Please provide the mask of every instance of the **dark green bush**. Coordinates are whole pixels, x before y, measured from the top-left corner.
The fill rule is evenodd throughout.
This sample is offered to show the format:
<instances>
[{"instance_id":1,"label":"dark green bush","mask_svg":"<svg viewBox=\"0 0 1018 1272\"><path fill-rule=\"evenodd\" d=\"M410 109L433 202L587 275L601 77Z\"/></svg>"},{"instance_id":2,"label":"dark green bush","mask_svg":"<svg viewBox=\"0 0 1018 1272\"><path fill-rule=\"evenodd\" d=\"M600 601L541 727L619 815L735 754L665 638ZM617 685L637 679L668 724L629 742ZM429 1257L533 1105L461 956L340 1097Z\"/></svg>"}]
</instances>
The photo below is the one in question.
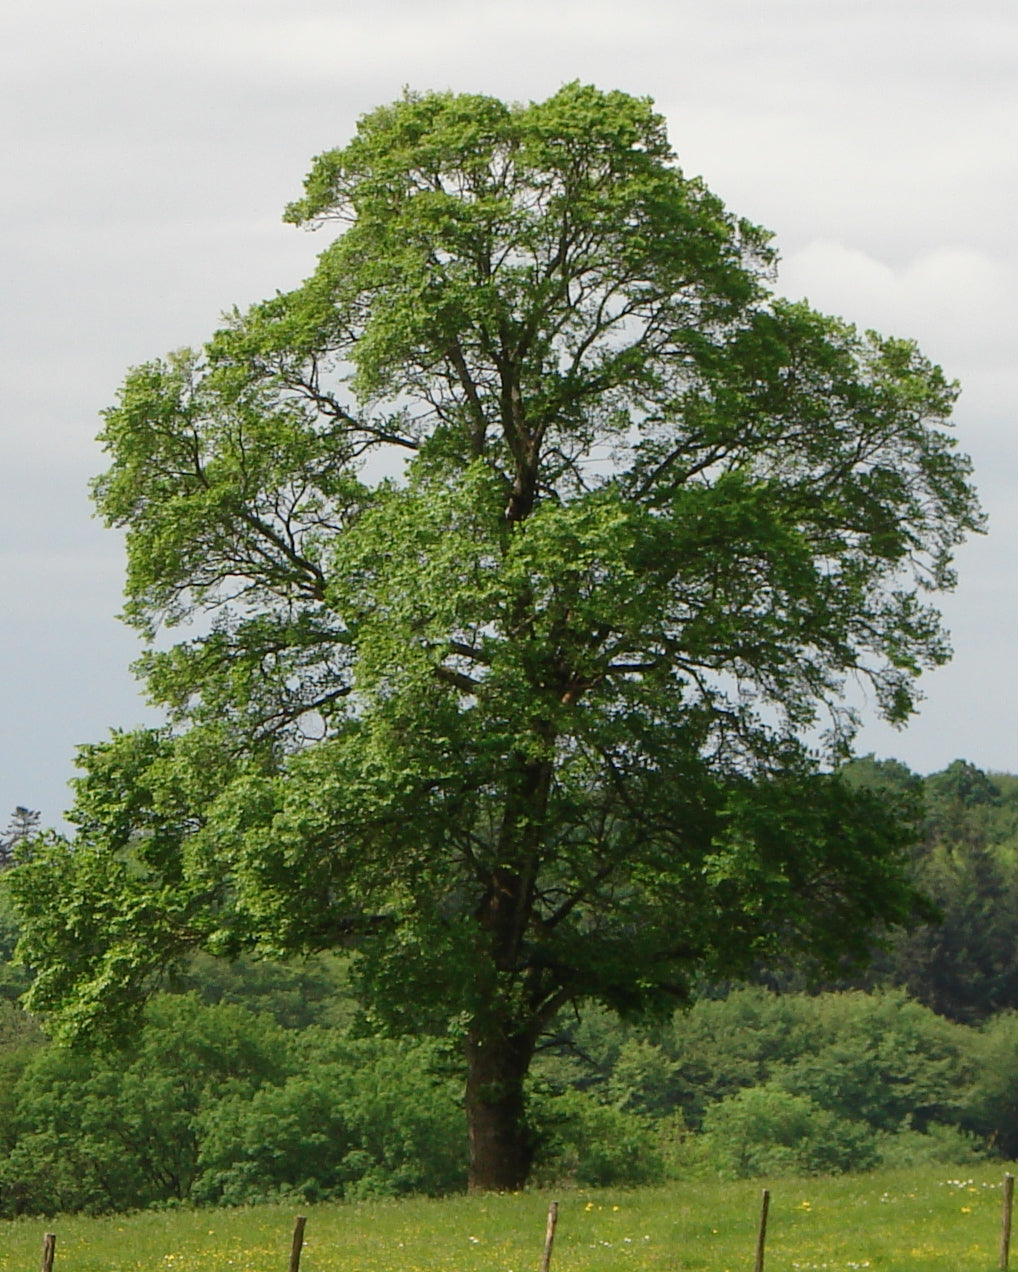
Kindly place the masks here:
<instances>
[{"instance_id":1,"label":"dark green bush","mask_svg":"<svg viewBox=\"0 0 1018 1272\"><path fill-rule=\"evenodd\" d=\"M161 996L148 1005L143 1028L133 1048L119 1052L76 1053L53 1045L33 1053L16 1079L7 1129L8 1152L0 1164L0 1200L4 1213L114 1210L188 1198L197 1173L201 1115L206 1108L231 1094L248 1100L263 1083L278 1081L284 1074L284 1034L272 1022L235 1007L206 1007L190 997Z\"/></svg>"},{"instance_id":2,"label":"dark green bush","mask_svg":"<svg viewBox=\"0 0 1018 1272\"><path fill-rule=\"evenodd\" d=\"M744 1089L712 1105L705 1115L702 1135L710 1160L722 1177L735 1178L771 1175L831 1174L870 1169L879 1159L876 1136L867 1125L836 1116L803 1095L794 1094L772 1083Z\"/></svg>"},{"instance_id":3,"label":"dark green bush","mask_svg":"<svg viewBox=\"0 0 1018 1272\"><path fill-rule=\"evenodd\" d=\"M294 1062L297 1069L280 1085L261 1089L250 1100L240 1097L224 1100L209 1109L202 1121L201 1170L193 1191L194 1200L233 1205L293 1195L310 1201L333 1197L395 1196L413 1192L438 1194L462 1187L466 1181L466 1145L457 1085L434 1074L435 1046L429 1041L414 1042L380 1039L350 1039L314 1029L306 1035Z\"/></svg>"},{"instance_id":4,"label":"dark green bush","mask_svg":"<svg viewBox=\"0 0 1018 1272\"><path fill-rule=\"evenodd\" d=\"M535 1122L538 1128L538 1142L534 1172L540 1183L568 1183L586 1186L638 1185L658 1182L664 1178L665 1168L654 1123L648 1118L600 1102L588 1092L570 1090L552 1098L544 1098L535 1110Z\"/></svg>"}]
</instances>

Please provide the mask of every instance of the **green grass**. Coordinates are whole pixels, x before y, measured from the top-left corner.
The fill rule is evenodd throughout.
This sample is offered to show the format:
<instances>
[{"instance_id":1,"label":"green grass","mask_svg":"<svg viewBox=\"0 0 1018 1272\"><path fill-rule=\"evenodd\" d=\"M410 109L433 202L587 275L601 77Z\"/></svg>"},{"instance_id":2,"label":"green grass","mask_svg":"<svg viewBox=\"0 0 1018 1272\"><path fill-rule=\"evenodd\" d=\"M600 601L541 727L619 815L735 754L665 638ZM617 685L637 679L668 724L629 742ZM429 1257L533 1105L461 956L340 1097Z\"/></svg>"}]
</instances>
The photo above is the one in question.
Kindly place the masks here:
<instances>
[{"instance_id":1,"label":"green grass","mask_svg":"<svg viewBox=\"0 0 1018 1272\"><path fill-rule=\"evenodd\" d=\"M752 1267L763 1183L772 1193L767 1248L766 1272L905 1272L990 1272L998 1266L1003 1167L996 1164L964 1171L943 1166L824 1180L779 1180L732 1184L697 1181L629 1192L575 1190L502 1196L303 1207L308 1218L301 1272L535 1272L540 1262L549 1199L561 1203L551 1272L748 1272ZM30 1272L38 1267L44 1232L57 1233L56 1272L285 1272L296 1207L268 1206L237 1210L151 1212L99 1219L63 1217L0 1223L0 1272Z\"/></svg>"}]
</instances>

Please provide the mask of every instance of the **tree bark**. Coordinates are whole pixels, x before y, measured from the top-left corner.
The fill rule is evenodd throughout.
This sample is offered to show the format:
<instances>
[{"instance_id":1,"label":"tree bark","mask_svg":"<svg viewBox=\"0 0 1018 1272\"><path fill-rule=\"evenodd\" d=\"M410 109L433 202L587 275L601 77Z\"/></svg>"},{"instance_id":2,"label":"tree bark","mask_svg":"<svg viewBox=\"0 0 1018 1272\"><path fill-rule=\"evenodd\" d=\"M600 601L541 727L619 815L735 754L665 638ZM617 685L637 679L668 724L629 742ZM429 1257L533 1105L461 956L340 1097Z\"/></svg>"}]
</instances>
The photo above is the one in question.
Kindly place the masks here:
<instances>
[{"instance_id":1,"label":"tree bark","mask_svg":"<svg viewBox=\"0 0 1018 1272\"><path fill-rule=\"evenodd\" d=\"M469 1191L518 1191L525 1185L534 1150L526 1121L523 1083L535 1047L530 1035L510 1034L496 1028L485 1029L476 1024L469 1032L466 1049L467 1056L466 1103L470 1156Z\"/></svg>"}]
</instances>

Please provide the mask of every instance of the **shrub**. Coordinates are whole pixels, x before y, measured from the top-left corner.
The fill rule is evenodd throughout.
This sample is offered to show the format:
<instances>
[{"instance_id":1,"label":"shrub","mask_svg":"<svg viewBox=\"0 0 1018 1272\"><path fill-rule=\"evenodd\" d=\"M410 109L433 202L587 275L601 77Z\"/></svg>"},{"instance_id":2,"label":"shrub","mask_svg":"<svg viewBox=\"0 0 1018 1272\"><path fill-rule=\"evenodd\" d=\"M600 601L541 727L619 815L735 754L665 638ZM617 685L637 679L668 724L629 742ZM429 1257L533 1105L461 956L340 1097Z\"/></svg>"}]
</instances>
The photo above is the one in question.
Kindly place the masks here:
<instances>
[{"instance_id":1,"label":"shrub","mask_svg":"<svg viewBox=\"0 0 1018 1272\"><path fill-rule=\"evenodd\" d=\"M461 1187L466 1181L465 1139L457 1090L434 1071L434 1045L428 1042L330 1037L328 1031L311 1030L305 1038L300 1070L279 1086L262 1088L251 1100L239 1096L210 1107L202 1123L201 1170L193 1191L193 1200L223 1204L244 1204L290 1196L312 1201L333 1197L366 1198L419 1192L436 1195Z\"/></svg>"},{"instance_id":2,"label":"shrub","mask_svg":"<svg viewBox=\"0 0 1018 1272\"><path fill-rule=\"evenodd\" d=\"M664 1178L665 1168L654 1124L648 1118L599 1102L587 1092L572 1090L537 1103L533 1118L538 1137L534 1168L534 1177L541 1183L570 1182L583 1186L639 1185L658 1182Z\"/></svg>"},{"instance_id":3,"label":"shrub","mask_svg":"<svg viewBox=\"0 0 1018 1272\"><path fill-rule=\"evenodd\" d=\"M969 1128L987 1136L992 1144L1009 1160L1018 1154L1018 1012L1008 1011L987 1022L978 1034L972 1031L979 1062L976 1078L966 1100L965 1121Z\"/></svg>"},{"instance_id":4,"label":"shrub","mask_svg":"<svg viewBox=\"0 0 1018 1272\"><path fill-rule=\"evenodd\" d=\"M268 1020L232 1006L206 1007L189 996L160 996L149 1004L140 1034L131 1050L81 1053L54 1046L35 1051L15 1075L15 1084L4 1101L10 1119L4 1132L8 1150L0 1164L0 1196L4 1214L129 1209L189 1197L198 1166L199 1125L202 1112L224 1096L247 1100L263 1084L281 1078L284 1034Z\"/></svg>"},{"instance_id":5,"label":"shrub","mask_svg":"<svg viewBox=\"0 0 1018 1272\"><path fill-rule=\"evenodd\" d=\"M987 1157L986 1145L976 1136L956 1126L931 1123L924 1133L907 1127L893 1133L878 1133L877 1144L881 1166L889 1168L913 1168L928 1164L971 1166Z\"/></svg>"},{"instance_id":6,"label":"shrub","mask_svg":"<svg viewBox=\"0 0 1018 1272\"><path fill-rule=\"evenodd\" d=\"M789 1174L830 1174L867 1169L876 1164L878 1157L876 1137L869 1127L836 1116L807 1097L791 1093L771 1082L759 1087L744 1089L709 1107L704 1117L702 1136L710 1159L721 1176L731 1178Z\"/></svg>"},{"instance_id":7,"label":"shrub","mask_svg":"<svg viewBox=\"0 0 1018 1272\"><path fill-rule=\"evenodd\" d=\"M960 1116L959 1092L967 1086L972 1074L972 1034L896 990L869 994L854 992L799 999L800 1009L814 1015L819 1035L814 1049L775 1070L775 1078L785 1089L807 1097L841 1118L866 1121L873 1128L894 1133L907 1121L921 1131L936 1122L956 1122Z\"/></svg>"}]
</instances>

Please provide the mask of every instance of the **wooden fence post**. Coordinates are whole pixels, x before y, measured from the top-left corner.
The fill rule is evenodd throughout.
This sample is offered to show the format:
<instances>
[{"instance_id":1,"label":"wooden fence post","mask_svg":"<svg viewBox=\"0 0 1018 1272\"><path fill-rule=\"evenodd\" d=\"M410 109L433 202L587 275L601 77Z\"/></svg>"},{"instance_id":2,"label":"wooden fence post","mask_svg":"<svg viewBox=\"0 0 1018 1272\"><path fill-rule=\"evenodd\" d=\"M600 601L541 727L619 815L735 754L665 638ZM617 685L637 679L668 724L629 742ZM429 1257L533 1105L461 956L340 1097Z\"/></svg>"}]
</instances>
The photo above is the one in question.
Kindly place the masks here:
<instances>
[{"instance_id":1,"label":"wooden fence post","mask_svg":"<svg viewBox=\"0 0 1018 1272\"><path fill-rule=\"evenodd\" d=\"M1008 1267L1012 1220L1014 1189L1014 1176L1010 1173L1006 1173L1004 1177L1002 1224L999 1265L1001 1272L1005 1272Z\"/></svg>"},{"instance_id":2,"label":"wooden fence post","mask_svg":"<svg viewBox=\"0 0 1018 1272\"><path fill-rule=\"evenodd\" d=\"M770 1196L769 1189L764 1189L762 1193L760 1218L758 1232L754 1272L763 1272L766 1235Z\"/></svg>"},{"instance_id":3,"label":"wooden fence post","mask_svg":"<svg viewBox=\"0 0 1018 1272\"><path fill-rule=\"evenodd\" d=\"M539 1272L549 1272L554 1236L557 1223L558 1205L557 1201L552 1201L549 1207L544 1248Z\"/></svg>"},{"instance_id":4,"label":"wooden fence post","mask_svg":"<svg viewBox=\"0 0 1018 1272\"><path fill-rule=\"evenodd\" d=\"M52 1233L46 1233L44 1236L41 1272L52 1272L55 1254L56 1236Z\"/></svg>"},{"instance_id":5,"label":"wooden fence post","mask_svg":"<svg viewBox=\"0 0 1018 1272\"><path fill-rule=\"evenodd\" d=\"M299 1268L304 1236L306 1217L299 1215L296 1219L293 1235L289 1267L289 1272L299 1272Z\"/></svg>"}]
</instances>

